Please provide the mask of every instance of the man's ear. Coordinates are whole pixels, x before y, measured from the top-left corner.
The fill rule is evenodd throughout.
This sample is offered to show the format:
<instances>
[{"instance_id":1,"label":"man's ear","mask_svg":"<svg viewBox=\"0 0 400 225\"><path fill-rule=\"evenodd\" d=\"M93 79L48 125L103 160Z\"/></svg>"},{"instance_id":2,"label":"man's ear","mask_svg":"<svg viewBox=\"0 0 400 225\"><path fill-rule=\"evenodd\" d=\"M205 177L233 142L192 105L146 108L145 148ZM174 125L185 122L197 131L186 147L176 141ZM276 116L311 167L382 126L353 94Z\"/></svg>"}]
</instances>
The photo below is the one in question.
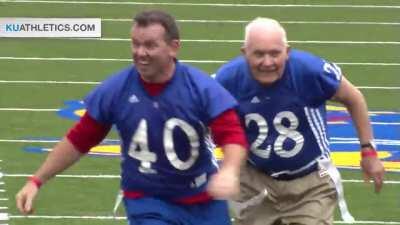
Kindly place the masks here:
<instances>
[{"instance_id":1,"label":"man's ear","mask_svg":"<svg viewBox=\"0 0 400 225\"><path fill-rule=\"evenodd\" d=\"M291 50L291 47L289 45L286 47L287 59L289 58L289 54Z\"/></svg>"},{"instance_id":2,"label":"man's ear","mask_svg":"<svg viewBox=\"0 0 400 225\"><path fill-rule=\"evenodd\" d=\"M244 56L246 54L246 50L244 44L240 49L241 52Z\"/></svg>"},{"instance_id":3,"label":"man's ear","mask_svg":"<svg viewBox=\"0 0 400 225\"><path fill-rule=\"evenodd\" d=\"M180 47L180 40L176 39L174 39L170 41L169 44L169 45L171 49L171 56L175 58L177 57Z\"/></svg>"}]
</instances>

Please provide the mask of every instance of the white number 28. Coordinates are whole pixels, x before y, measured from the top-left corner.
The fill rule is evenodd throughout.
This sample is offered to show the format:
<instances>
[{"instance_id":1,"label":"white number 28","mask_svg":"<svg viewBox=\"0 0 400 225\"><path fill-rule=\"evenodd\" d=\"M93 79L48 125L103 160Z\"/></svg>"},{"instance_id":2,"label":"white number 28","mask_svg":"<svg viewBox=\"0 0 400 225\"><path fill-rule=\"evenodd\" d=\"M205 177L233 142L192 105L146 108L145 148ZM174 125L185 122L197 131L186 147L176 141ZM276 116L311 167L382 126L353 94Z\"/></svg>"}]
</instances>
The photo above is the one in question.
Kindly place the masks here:
<instances>
[{"instance_id":1,"label":"white number 28","mask_svg":"<svg viewBox=\"0 0 400 225\"><path fill-rule=\"evenodd\" d=\"M300 152L304 144L304 138L302 134L296 130L299 125L298 119L295 114L289 111L284 111L277 114L273 120L273 124L275 129L279 134L279 135L274 142L273 147L276 154L283 158L289 158L294 156ZM269 127L266 119L257 113L252 113L245 116L246 127L248 127L251 122L255 122L258 127L259 133L255 140L251 144L251 151L259 157L266 159L270 157L272 147L273 146L269 145L264 148L259 147L264 143L268 136ZM290 149L284 149L283 144L286 139L290 139L295 142L294 146ZM286 126L283 123L284 118L290 123Z\"/></svg>"}]
</instances>

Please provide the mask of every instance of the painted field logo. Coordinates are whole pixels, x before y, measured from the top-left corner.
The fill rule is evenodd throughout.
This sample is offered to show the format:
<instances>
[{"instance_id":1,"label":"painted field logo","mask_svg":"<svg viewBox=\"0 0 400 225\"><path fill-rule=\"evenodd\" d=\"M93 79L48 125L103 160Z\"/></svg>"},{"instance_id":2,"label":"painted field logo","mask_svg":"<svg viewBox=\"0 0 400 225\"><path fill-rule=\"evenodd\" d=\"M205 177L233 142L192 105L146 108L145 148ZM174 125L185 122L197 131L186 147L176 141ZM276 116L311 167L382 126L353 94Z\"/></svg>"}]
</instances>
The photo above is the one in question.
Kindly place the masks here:
<instances>
[{"instance_id":1,"label":"painted field logo","mask_svg":"<svg viewBox=\"0 0 400 225\"><path fill-rule=\"evenodd\" d=\"M359 143L349 115L343 107L328 106L328 130L330 138L330 146L332 153L331 155L336 165L342 168L359 168L360 157L359 148ZM383 160L386 170L391 171L400 171L400 112L385 112L371 112L369 113L374 132L375 138L379 151L378 155ZM56 113L63 118L74 120L78 120L85 112L84 105L81 101L65 101L66 107ZM90 155L111 156L119 156L120 152L119 144L119 140L105 140L102 144L92 149L89 153ZM49 149L34 147L27 147L26 151L37 152L49 151ZM216 149L215 154L217 158L221 158L222 154L220 150Z\"/></svg>"}]
</instances>

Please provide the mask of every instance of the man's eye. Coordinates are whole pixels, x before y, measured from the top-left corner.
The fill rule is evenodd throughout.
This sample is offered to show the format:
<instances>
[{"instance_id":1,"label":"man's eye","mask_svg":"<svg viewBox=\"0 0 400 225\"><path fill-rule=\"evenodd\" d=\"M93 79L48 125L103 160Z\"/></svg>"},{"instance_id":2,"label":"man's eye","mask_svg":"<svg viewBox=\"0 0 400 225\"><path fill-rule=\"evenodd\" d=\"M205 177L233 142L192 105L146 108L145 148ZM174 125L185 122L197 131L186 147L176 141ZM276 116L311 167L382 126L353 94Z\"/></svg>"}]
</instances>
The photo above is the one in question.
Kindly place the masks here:
<instances>
[{"instance_id":1,"label":"man's eye","mask_svg":"<svg viewBox=\"0 0 400 225\"><path fill-rule=\"evenodd\" d=\"M146 43L146 48L149 49L153 49L157 47L158 46L154 43L148 43L147 45Z\"/></svg>"},{"instance_id":2,"label":"man's eye","mask_svg":"<svg viewBox=\"0 0 400 225\"><path fill-rule=\"evenodd\" d=\"M254 55L257 57L263 57L264 53L260 52L254 52Z\"/></svg>"},{"instance_id":3,"label":"man's eye","mask_svg":"<svg viewBox=\"0 0 400 225\"><path fill-rule=\"evenodd\" d=\"M135 42L132 42L132 47L134 48L138 48L139 46L139 44Z\"/></svg>"},{"instance_id":4,"label":"man's eye","mask_svg":"<svg viewBox=\"0 0 400 225\"><path fill-rule=\"evenodd\" d=\"M276 51L272 51L274 52L270 52L270 56L275 58L279 56L281 53L282 52Z\"/></svg>"}]
</instances>

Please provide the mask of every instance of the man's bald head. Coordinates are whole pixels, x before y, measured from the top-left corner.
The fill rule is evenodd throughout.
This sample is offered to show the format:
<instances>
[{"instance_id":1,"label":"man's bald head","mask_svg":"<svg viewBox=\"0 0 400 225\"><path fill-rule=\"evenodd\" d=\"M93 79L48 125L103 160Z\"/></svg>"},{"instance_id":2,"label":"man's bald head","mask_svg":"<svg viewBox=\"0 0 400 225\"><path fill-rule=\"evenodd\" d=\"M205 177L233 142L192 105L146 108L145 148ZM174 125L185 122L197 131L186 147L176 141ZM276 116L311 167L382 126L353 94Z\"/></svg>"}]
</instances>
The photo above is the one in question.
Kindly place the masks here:
<instances>
[{"instance_id":1,"label":"man's bald head","mask_svg":"<svg viewBox=\"0 0 400 225\"><path fill-rule=\"evenodd\" d=\"M288 46L287 39L287 37L285 29L281 26L279 22L273 19L267 18L258 17L250 22L246 27L245 30L245 34L244 45L246 46L250 40L252 35L261 35L265 36L269 38L275 38L280 39L285 46Z\"/></svg>"}]
</instances>

